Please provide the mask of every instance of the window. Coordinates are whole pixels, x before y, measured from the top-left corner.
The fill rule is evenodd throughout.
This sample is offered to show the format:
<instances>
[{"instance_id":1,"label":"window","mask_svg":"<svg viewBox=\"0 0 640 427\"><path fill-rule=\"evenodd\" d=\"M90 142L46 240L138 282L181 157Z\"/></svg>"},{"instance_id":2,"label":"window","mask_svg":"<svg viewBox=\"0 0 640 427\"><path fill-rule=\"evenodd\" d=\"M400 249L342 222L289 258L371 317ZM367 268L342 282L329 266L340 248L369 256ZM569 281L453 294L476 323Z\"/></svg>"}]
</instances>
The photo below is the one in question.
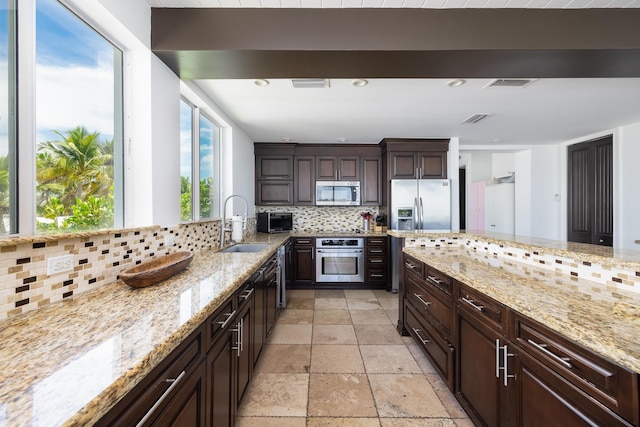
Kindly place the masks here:
<instances>
[{"instance_id":1,"label":"window","mask_svg":"<svg viewBox=\"0 0 640 427\"><path fill-rule=\"evenodd\" d=\"M218 161L220 129L215 123L201 112L199 108L181 98L180 105L181 191L181 221L188 221L213 218L218 212ZM191 183L198 183L195 189ZM198 126L194 126L197 120Z\"/></svg>"},{"instance_id":2,"label":"window","mask_svg":"<svg viewBox=\"0 0 640 427\"><path fill-rule=\"evenodd\" d=\"M16 12L14 0L0 0L0 98L1 102L0 109L0 234L17 233L17 227L16 160L16 128L15 113L16 109L15 100L16 66Z\"/></svg>"},{"instance_id":3,"label":"window","mask_svg":"<svg viewBox=\"0 0 640 427\"><path fill-rule=\"evenodd\" d=\"M192 207L192 184L193 180L192 165L193 137L193 114L194 107L181 98L180 103L180 164L181 186L180 210L181 214L181 221L189 221L193 220Z\"/></svg>"},{"instance_id":4,"label":"window","mask_svg":"<svg viewBox=\"0 0 640 427\"><path fill-rule=\"evenodd\" d=\"M36 64L35 69L36 135L36 230L40 232L82 230L122 226L122 52L110 42L56 0L36 0Z\"/></svg>"}]
</instances>

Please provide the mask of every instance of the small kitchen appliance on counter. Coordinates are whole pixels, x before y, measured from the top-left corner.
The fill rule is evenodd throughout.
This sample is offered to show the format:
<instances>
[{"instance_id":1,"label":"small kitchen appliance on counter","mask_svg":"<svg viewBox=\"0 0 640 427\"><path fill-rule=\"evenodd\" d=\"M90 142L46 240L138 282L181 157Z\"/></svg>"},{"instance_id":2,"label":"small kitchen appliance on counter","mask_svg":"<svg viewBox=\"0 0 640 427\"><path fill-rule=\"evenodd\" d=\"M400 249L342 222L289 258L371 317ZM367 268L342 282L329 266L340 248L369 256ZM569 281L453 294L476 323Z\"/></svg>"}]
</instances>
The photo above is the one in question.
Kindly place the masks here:
<instances>
[{"instance_id":1,"label":"small kitchen appliance on counter","mask_svg":"<svg viewBox=\"0 0 640 427\"><path fill-rule=\"evenodd\" d=\"M293 224L292 213L272 213L266 212L257 214L257 231L260 232L266 233L289 232L293 230Z\"/></svg>"}]
</instances>

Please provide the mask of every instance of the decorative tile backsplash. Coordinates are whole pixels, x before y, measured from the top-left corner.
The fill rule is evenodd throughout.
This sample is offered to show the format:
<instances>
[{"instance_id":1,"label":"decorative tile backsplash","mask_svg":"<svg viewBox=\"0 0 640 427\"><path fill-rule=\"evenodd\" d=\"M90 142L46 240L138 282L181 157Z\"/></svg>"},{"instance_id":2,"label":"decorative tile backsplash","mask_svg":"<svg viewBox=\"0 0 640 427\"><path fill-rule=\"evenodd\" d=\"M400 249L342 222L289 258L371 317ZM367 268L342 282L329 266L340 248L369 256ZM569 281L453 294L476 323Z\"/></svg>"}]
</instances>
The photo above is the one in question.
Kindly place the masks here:
<instances>
[{"instance_id":1,"label":"decorative tile backsplash","mask_svg":"<svg viewBox=\"0 0 640 427\"><path fill-rule=\"evenodd\" d=\"M196 252L216 248L220 241L220 220L183 224L168 228L154 227L120 230L102 234L83 233L78 236L66 235L58 240L50 236L37 236L31 239L15 239L16 245L10 240L0 241L0 321L18 315L113 282L117 280L119 272L154 257L185 250ZM73 271L47 276L47 259L63 255L74 255ZM168 247L164 245L166 236L173 236L174 244ZM247 232L256 232L249 225ZM247 224L255 224L250 219Z\"/></svg>"},{"instance_id":2,"label":"decorative tile backsplash","mask_svg":"<svg viewBox=\"0 0 640 427\"><path fill-rule=\"evenodd\" d=\"M284 207L272 207L256 206L256 212L291 212L293 215L293 225L294 231L314 232L319 231L344 231L349 232L364 228L363 219L361 215L362 212L368 212L374 215L381 213L379 206L316 206L302 207L298 206ZM369 225L374 225L372 220Z\"/></svg>"},{"instance_id":3,"label":"decorative tile backsplash","mask_svg":"<svg viewBox=\"0 0 640 427\"><path fill-rule=\"evenodd\" d=\"M508 260L563 274L572 277L584 279L640 294L640 271L604 267L599 264L586 261L581 261L544 252L527 250L510 246L505 246L477 239L463 238L434 238L405 238L405 247L418 247L459 246L478 253L485 253L497 258Z\"/></svg>"}]
</instances>

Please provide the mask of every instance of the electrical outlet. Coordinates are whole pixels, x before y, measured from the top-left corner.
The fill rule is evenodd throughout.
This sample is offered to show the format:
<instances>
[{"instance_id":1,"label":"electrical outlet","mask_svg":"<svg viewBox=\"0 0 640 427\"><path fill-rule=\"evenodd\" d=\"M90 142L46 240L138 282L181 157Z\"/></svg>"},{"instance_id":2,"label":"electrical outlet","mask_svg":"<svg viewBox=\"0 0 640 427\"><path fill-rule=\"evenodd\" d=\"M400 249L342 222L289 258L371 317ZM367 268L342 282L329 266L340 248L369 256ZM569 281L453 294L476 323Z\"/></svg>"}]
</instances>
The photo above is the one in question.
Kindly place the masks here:
<instances>
[{"instance_id":1,"label":"electrical outlet","mask_svg":"<svg viewBox=\"0 0 640 427\"><path fill-rule=\"evenodd\" d=\"M47 275L52 275L74 270L74 255L64 255L64 256L52 257L47 260Z\"/></svg>"},{"instance_id":2,"label":"electrical outlet","mask_svg":"<svg viewBox=\"0 0 640 427\"><path fill-rule=\"evenodd\" d=\"M167 247L175 245L175 235L171 234L168 235L164 237L164 246Z\"/></svg>"}]
</instances>

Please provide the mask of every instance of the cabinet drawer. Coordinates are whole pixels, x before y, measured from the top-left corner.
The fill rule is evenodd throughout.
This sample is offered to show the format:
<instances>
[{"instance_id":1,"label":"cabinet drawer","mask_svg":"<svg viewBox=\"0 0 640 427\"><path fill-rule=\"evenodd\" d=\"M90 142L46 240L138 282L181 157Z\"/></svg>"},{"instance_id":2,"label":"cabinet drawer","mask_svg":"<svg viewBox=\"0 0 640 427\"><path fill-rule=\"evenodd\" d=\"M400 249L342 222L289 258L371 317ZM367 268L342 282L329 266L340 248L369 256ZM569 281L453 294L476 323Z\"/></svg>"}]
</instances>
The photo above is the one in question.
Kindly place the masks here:
<instances>
[{"instance_id":1,"label":"cabinet drawer","mask_svg":"<svg viewBox=\"0 0 640 427\"><path fill-rule=\"evenodd\" d=\"M464 285L460 284L459 293L458 306L467 312L477 317L495 330L506 336L507 326L507 312L506 307L487 296Z\"/></svg>"},{"instance_id":2,"label":"cabinet drawer","mask_svg":"<svg viewBox=\"0 0 640 427\"><path fill-rule=\"evenodd\" d=\"M386 269L370 268L367 271L367 279L365 279L369 282L382 282L386 281L387 277Z\"/></svg>"},{"instance_id":3,"label":"cabinet drawer","mask_svg":"<svg viewBox=\"0 0 640 427\"><path fill-rule=\"evenodd\" d=\"M383 257L387 255L386 247L370 246L368 246L366 251L367 255L371 257Z\"/></svg>"},{"instance_id":4,"label":"cabinet drawer","mask_svg":"<svg viewBox=\"0 0 640 427\"><path fill-rule=\"evenodd\" d=\"M208 349L213 343L218 334L224 329L227 329L233 326L233 321L236 314L236 309L237 305L234 300L234 297L231 297L211 316L207 322L207 343L206 348Z\"/></svg>"},{"instance_id":5,"label":"cabinet drawer","mask_svg":"<svg viewBox=\"0 0 640 427\"><path fill-rule=\"evenodd\" d=\"M367 263L370 268L383 268L386 264L386 259L381 257L368 257L367 259Z\"/></svg>"},{"instance_id":6,"label":"cabinet drawer","mask_svg":"<svg viewBox=\"0 0 640 427\"><path fill-rule=\"evenodd\" d=\"M299 246L313 246L314 241L313 238L295 238L294 241L294 245Z\"/></svg>"},{"instance_id":7,"label":"cabinet drawer","mask_svg":"<svg viewBox=\"0 0 640 427\"><path fill-rule=\"evenodd\" d=\"M542 363L586 393L596 398L600 403L634 423L638 423L638 380L636 374L622 367L540 324L517 313L513 313L513 340L517 341L519 347L525 350Z\"/></svg>"},{"instance_id":8,"label":"cabinet drawer","mask_svg":"<svg viewBox=\"0 0 640 427\"><path fill-rule=\"evenodd\" d=\"M434 269L426 264L425 269L425 279L433 286L450 295L452 294L453 279L437 270Z\"/></svg>"},{"instance_id":9,"label":"cabinet drawer","mask_svg":"<svg viewBox=\"0 0 640 427\"><path fill-rule=\"evenodd\" d=\"M416 308L425 313L427 317L436 328L440 329L441 333L449 340L451 336L451 329L453 321L453 312L451 299L444 295L439 291L432 290L422 282L418 281L413 277L409 276L407 279L407 285L406 296Z\"/></svg>"},{"instance_id":10,"label":"cabinet drawer","mask_svg":"<svg viewBox=\"0 0 640 427\"><path fill-rule=\"evenodd\" d=\"M407 278L410 275L419 279L423 279L424 269L424 264L420 261L408 255L405 255L404 262L404 268L407 274Z\"/></svg>"},{"instance_id":11,"label":"cabinet drawer","mask_svg":"<svg viewBox=\"0 0 640 427\"><path fill-rule=\"evenodd\" d=\"M450 346L447 340L440 336L438 332L430 326L429 322L419 313L415 310L412 304L405 304L405 324L409 333L416 341L431 360L433 364L447 384L450 390L454 390L454 348Z\"/></svg>"},{"instance_id":12,"label":"cabinet drawer","mask_svg":"<svg viewBox=\"0 0 640 427\"><path fill-rule=\"evenodd\" d=\"M370 246L382 246L382 247L386 246L387 240L385 237L370 237L368 238L367 239L367 245Z\"/></svg>"}]
</instances>

